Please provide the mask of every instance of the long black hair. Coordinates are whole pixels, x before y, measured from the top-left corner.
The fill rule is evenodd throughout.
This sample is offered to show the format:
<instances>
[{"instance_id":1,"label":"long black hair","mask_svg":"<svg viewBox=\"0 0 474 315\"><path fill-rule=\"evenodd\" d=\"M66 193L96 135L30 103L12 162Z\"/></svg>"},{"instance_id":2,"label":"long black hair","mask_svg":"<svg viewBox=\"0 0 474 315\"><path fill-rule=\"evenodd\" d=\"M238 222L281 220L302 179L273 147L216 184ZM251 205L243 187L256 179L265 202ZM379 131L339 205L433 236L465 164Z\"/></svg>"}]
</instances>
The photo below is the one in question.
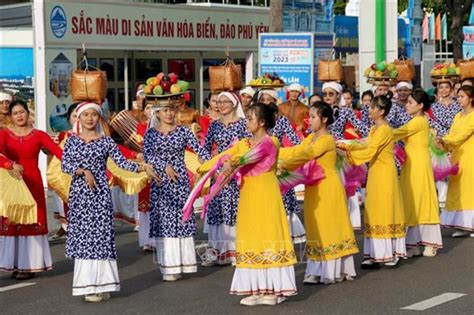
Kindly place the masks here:
<instances>
[{"instance_id":1,"label":"long black hair","mask_svg":"<svg viewBox=\"0 0 474 315\"><path fill-rule=\"evenodd\" d=\"M422 108L423 112L427 112L430 108L431 104L429 95L421 88L415 88L412 93L411 96L418 104L422 104L423 106Z\"/></svg>"},{"instance_id":2,"label":"long black hair","mask_svg":"<svg viewBox=\"0 0 474 315\"><path fill-rule=\"evenodd\" d=\"M26 103L22 100L16 100L9 104L9 113L11 116L13 108L18 105L23 107L27 113L30 113L30 111Z\"/></svg>"},{"instance_id":3,"label":"long black hair","mask_svg":"<svg viewBox=\"0 0 474 315\"><path fill-rule=\"evenodd\" d=\"M256 117L259 121L263 121L266 129L271 129L275 126L278 109L275 105L269 104L271 105L265 105L264 103L258 102L253 104L249 107L248 112L254 112Z\"/></svg>"},{"instance_id":4,"label":"long black hair","mask_svg":"<svg viewBox=\"0 0 474 315\"><path fill-rule=\"evenodd\" d=\"M374 94L371 90L367 90L363 92L361 96L361 100L366 96L370 96L371 100L372 99L374 98Z\"/></svg>"},{"instance_id":5,"label":"long black hair","mask_svg":"<svg viewBox=\"0 0 474 315\"><path fill-rule=\"evenodd\" d=\"M332 107L330 105L323 101L316 101L311 107L311 109L316 109L317 111L317 115L318 115L322 122L323 118L327 118L326 125L327 126L331 125L334 121L334 115Z\"/></svg>"},{"instance_id":6,"label":"long black hair","mask_svg":"<svg viewBox=\"0 0 474 315\"><path fill-rule=\"evenodd\" d=\"M460 90L461 91L462 91L470 98L471 102L471 107L474 107L474 87L472 86L466 85L468 86L463 86L459 89L458 94Z\"/></svg>"},{"instance_id":7,"label":"long black hair","mask_svg":"<svg viewBox=\"0 0 474 315\"><path fill-rule=\"evenodd\" d=\"M384 110L383 117L385 118L389 113L392 106L392 102L391 100L394 94L390 91L388 91L387 95L380 95L373 98L372 102L372 106L376 107L380 109Z\"/></svg>"},{"instance_id":8,"label":"long black hair","mask_svg":"<svg viewBox=\"0 0 474 315\"><path fill-rule=\"evenodd\" d=\"M69 122L70 119L73 113L77 107L80 103L74 103L70 105L67 111L67 121Z\"/></svg>"}]
</instances>

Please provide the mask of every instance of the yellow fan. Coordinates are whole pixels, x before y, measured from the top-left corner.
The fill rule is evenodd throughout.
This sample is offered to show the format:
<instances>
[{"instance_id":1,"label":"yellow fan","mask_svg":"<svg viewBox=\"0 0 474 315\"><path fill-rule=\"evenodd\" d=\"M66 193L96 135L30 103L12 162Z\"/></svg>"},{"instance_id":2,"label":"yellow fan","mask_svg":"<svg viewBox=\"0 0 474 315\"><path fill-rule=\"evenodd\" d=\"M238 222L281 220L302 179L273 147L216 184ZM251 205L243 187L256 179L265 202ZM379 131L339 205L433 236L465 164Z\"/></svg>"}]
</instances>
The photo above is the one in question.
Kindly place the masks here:
<instances>
[{"instance_id":1,"label":"yellow fan","mask_svg":"<svg viewBox=\"0 0 474 315\"><path fill-rule=\"evenodd\" d=\"M28 188L23 180L19 180L11 176L6 169L0 168L0 216L8 219L9 223L20 224L33 224L37 223L37 204Z\"/></svg>"},{"instance_id":2,"label":"yellow fan","mask_svg":"<svg viewBox=\"0 0 474 315\"><path fill-rule=\"evenodd\" d=\"M186 168L192 172L194 174L198 173L197 172L197 170L201 165L201 164L197 155L193 152L186 150L185 151L184 159L186 167Z\"/></svg>"},{"instance_id":3,"label":"yellow fan","mask_svg":"<svg viewBox=\"0 0 474 315\"><path fill-rule=\"evenodd\" d=\"M113 160L109 158L107 162L107 169L113 174L112 178L109 182L110 186L111 185L119 186L124 193L130 195L137 194L145 188L148 182L148 178L145 172L136 173L124 170L119 167Z\"/></svg>"},{"instance_id":4,"label":"yellow fan","mask_svg":"<svg viewBox=\"0 0 474 315\"><path fill-rule=\"evenodd\" d=\"M72 176L66 173L62 172L61 165L61 161L54 156L48 166L46 175L47 177L48 187L54 191L64 202L68 201L69 192L72 179Z\"/></svg>"},{"instance_id":5,"label":"yellow fan","mask_svg":"<svg viewBox=\"0 0 474 315\"><path fill-rule=\"evenodd\" d=\"M197 174L197 170L201 165L200 161L199 160L198 155L193 152L186 150L185 151L184 159L186 168L192 172L195 176ZM207 194L210 184L210 180L208 180L205 184L202 195Z\"/></svg>"}]
</instances>

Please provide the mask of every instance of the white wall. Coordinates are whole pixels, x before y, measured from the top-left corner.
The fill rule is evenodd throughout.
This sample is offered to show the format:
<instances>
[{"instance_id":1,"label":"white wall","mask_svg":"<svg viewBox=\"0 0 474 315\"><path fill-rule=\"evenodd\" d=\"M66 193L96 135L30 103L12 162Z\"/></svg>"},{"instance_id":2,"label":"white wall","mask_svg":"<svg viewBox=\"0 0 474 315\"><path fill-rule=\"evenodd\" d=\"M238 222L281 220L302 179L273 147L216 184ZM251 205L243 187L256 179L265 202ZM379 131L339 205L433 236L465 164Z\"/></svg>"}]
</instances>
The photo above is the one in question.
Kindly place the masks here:
<instances>
[{"instance_id":1,"label":"white wall","mask_svg":"<svg viewBox=\"0 0 474 315\"><path fill-rule=\"evenodd\" d=\"M0 29L0 47L8 47L29 48L33 48L33 30L30 28L26 29Z\"/></svg>"},{"instance_id":2,"label":"white wall","mask_svg":"<svg viewBox=\"0 0 474 315\"><path fill-rule=\"evenodd\" d=\"M366 68L375 62L375 4L376 0L365 0L360 2L359 25L359 70L360 93L372 87L363 75ZM386 14L385 18L386 40L385 48L387 61L392 61L398 58L398 41L397 36L398 32L397 13L397 0L386 0L385 3Z\"/></svg>"}]
</instances>

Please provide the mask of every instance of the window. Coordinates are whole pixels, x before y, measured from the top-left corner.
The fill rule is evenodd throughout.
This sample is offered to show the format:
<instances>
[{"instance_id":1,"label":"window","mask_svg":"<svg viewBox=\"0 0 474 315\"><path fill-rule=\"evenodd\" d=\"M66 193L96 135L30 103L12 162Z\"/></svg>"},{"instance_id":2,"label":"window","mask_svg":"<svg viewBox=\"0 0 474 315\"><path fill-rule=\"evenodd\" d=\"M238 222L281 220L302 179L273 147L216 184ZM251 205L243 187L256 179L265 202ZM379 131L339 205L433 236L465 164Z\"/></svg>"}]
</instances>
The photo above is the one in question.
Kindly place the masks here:
<instances>
[{"instance_id":1,"label":"window","mask_svg":"<svg viewBox=\"0 0 474 315\"><path fill-rule=\"evenodd\" d=\"M114 59L100 59L99 62L99 66L100 70L105 71L107 75L107 80L110 81L115 81L115 74L114 69L115 71L115 66Z\"/></svg>"},{"instance_id":2,"label":"window","mask_svg":"<svg viewBox=\"0 0 474 315\"><path fill-rule=\"evenodd\" d=\"M136 81L140 81L145 82L149 77L153 77L157 75L158 73L162 72L162 60L158 59L136 59L135 62L135 75Z\"/></svg>"}]
</instances>

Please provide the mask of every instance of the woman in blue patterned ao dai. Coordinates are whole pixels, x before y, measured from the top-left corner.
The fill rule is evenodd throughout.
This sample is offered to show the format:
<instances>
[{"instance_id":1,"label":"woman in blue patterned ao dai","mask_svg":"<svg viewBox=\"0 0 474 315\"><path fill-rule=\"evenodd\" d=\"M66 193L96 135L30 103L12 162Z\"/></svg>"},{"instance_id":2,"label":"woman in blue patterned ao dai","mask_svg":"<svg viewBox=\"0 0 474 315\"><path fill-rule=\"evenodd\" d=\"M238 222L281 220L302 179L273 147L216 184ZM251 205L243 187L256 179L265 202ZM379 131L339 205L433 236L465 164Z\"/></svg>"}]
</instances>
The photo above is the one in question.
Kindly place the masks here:
<instances>
[{"instance_id":1,"label":"woman in blue patterned ao dai","mask_svg":"<svg viewBox=\"0 0 474 315\"><path fill-rule=\"evenodd\" d=\"M146 162L152 165L160 178L160 183L151 183L150 214L150 237L156 240L157 259L164 281L174 281L180 279L182 273L192 273L197 271L196 260L193 237L196 233L196 225L194 216L183 225L182 221L184 205L190 192L190 183L184 160L184 155L187 145L202 159L206 160L210 158L209 154L200 146L198 140L188 128L176 125L175 121L176 109L171 100L163 100L159 106L155 108L149 128L144 136L144 157Z\"/></svg>"},{"instance_id":2,"label":"woman in blue patterned ao dai","mask_svg":"<svg viewBox=\"0 0 474 315\"><path fill-rule=\"evenodd\" d=\"M109 157L121 168L131 171L136 172L144 168L149 175L155 174L150 166L140 166L136 163L127 161L120 152L117 146L110 137L105 137L98 122L101 114L101 107L93 103L84 102L78 105L77 110L78 120L75 127L78 132L67 139L63 153L62 170L72 176L69 198L68 226L66 248L66 256L74 260L73 295L85 295L86 301L96 302L110 298L109 292L119 290L120 286L116 260L117 258L114 235L113 220L113 208L110 189L106 175L106 162Z\"/></svg>"},{"instance_id":3,"label":"woman in blue patterned ao dai","mask_svg":"<svg viewBox=\"0 0 474 315\"><path fill-rule=\"evenodd\" d=\"M408 82L402 81L397 84L396 88L398 96L398 100L392 102L392 106L388 115L386 118L391 128L398 128L406 124L411 118L407 113L405 109L405 105L411 92L414 86ZM368 117L369 117L369 105L363 105L361 112L361 120L365 126L366 126L370 129L373 124ZM389 85L379 85L376 89L376 96L383 95L387 95L389 91ZM365 138L367 135L364 135Z\"/></svg>"},{"instance_id":4,"label":"woman in blue patterned ao dai","mask_svg":"<svg viewBox=\"0 0 474 315\"><path fill-rule=\"evenodd\" d=\"M429 119L430 127L436 130L436 136L441 137L445 136L449 131L453 122L454 118L457 113L461 112L462 109L457 101L451 97L452 88L452 84L449 80L444 82L440 82L437 86L438 100L431 105L431 114Z\"/></svg>"},{"instance_id":5,"label":"woman in blue patterned ao dai","mask_svg":"<svg viewBox=\"0 0 474 315\"><path fill-rule=\"evenodd\" d=\"M290 189L283 197L283 201L289 222L291 236L294 243L302 243L306 241L306 235L303 224L301 222L297 214L301 211L296 196L295 189ZM293 145L300 144L300 140L291 125L290 121L284 115L278 115L275 126L269 131L271 135L276 136L282 145L283 136L287 137ZM276 89L263 89L259 91L258 101L269 106L276 106L278 95Z\"/></svg>"},{"instance_id":6,"label":"woman in blue patterned ao dai","mask_svg":"<svg viewBox=\"0 0 474 315\"><path fill-rule=\"evenodd\" d=\"M439 82L437 86L438 100L431 105L431 114L429 118L430 127L436 131L436 136L440 138L448 134L456 114L463 110L457 101L451 97L452 87L452 81L444 81L443 82ZM448 186L446 180L442 180L440 181L436 181L436 186L438 194L438 201L441 208L445 207Z\"/></svg>"},{"instance_id":7,"label":"woman in blue patterned ao dai","mask_svg":"<svg viewBox=\"0 0 474 315\"><path fill-rule=\"evenodd\" d=\"M335 121L331 124L329 128L329 132L334 136L336 140L340 140L344 139L344 133L345 127L347 122L350 122L365 138L368 134L369 130L368 126L364 125L361 120L359 120L351 109L341 105L343 105L342 93L343 89L339 83L335 82L325 82L322 87L323 95L323 100L333 108Z\"/></svg>"},{"instance_id":8,"label":"woman in blue patterned ao dai","mask_svg":"<svg viewBox=\"0 0 474 315\"><path fill-rule=\"evenodd\" d=\"M388 117L387 115L387 120L390 126L394 129L399 128L404 125L410 121L412 117L408 114L405 107L408 102L408 97L412 94L413 86L410 82L401 81L396 84L397 99L392 102L392 106L390 110Z\"/></svg>"},{"instance_id":9,"label":"woman in blue patterned ao dai","mask_svg":"<svg viewBox=\"0 0 474 315\"><path fill-rule=\"evenodd\" d=\"M209 248L206 253L206 259L202 262L202 266L211 266L217 263L221 265L235 262L235 227L238 203L239 199L239 188L236 180L232 179L210 203L207 215L207 223L209 224L208 243ZM217 102L221 118L211 123L206 138L204 147L210 155L214 144L217 145L217 151L220 153L226 150L238 141L251 135L247 131L244 113L238 96L232 92L223 92L218 95Z\"/></svg>"}]
</instances>

